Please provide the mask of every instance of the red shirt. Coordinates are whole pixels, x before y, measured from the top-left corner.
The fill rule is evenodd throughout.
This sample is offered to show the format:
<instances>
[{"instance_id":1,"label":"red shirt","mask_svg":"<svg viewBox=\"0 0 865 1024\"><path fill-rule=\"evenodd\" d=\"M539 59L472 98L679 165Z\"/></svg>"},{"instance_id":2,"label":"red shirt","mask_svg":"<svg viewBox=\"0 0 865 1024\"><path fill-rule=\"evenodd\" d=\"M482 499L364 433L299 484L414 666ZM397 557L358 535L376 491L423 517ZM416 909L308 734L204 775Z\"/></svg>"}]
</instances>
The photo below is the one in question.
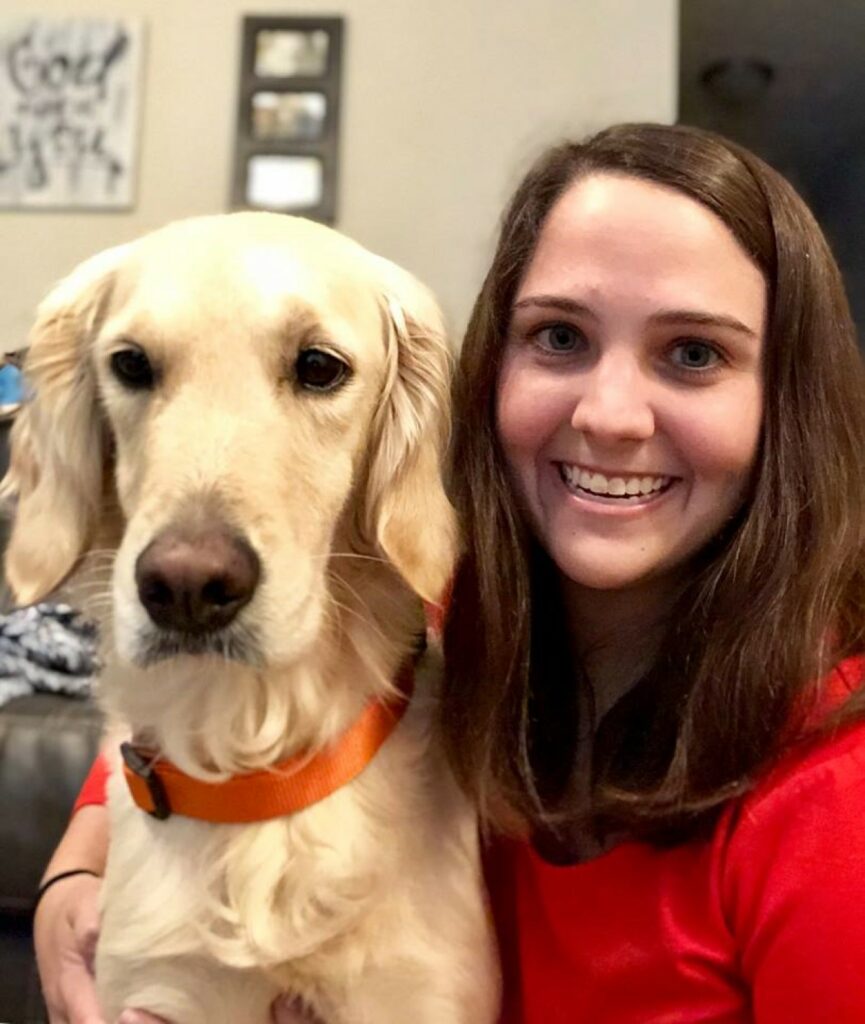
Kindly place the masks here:
<instances>
[{"instance_id":1,"label":"red shirt","mask_svg":"<svg viewBox=\"0 0 865 1024\"><path fill-rule=\"evenodd\" d=\"M865 726L862 722L805 750L793 752L748 796L728 806L709 840L663 849L629 842L590 862L562 868L545 863L527 844L502 844L492 858L490 880L499 928L506 988L504 1024L688 1024L692 1022L776 1024L858 1024L865 1022ZM850 659L833 672L832 689L850 691L862 679L863 659Z\"/></svg>"},{"instance_id":2,"label":"red shirt","mask_svg":"<svg viewBox=\"0 0 865 1024\"><path fill-rule=\"evenodd\" d=\"M505 981L505 1008L500 1024L747 1024L863 1024L865 1020L865 722L807 748L791 752L752 793L727 807L710 839L664 850L637 843L625 843L593 861L565 868L546 864L527 844L500 842L490 860L489 879L499 930ZM847 694L861 682L865 659L852 659L837 668L829 681L836 695ZM105 764L97 762L75 806L105 801Z\"/></svg>"}]
</instances>

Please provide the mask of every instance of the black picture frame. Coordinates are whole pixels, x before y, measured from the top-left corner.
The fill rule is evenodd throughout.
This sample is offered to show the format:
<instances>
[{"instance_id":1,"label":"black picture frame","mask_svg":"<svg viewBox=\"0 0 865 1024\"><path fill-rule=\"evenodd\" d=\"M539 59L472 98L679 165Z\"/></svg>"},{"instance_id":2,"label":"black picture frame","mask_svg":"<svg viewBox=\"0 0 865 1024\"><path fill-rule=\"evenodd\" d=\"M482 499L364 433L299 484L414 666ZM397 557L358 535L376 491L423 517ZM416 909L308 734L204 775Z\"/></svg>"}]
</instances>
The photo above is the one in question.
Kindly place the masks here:
<instances>
[{"instance_id":1,"label":"black picture frame","mask_svg":"<svg viewBox=\"0 0 865 1024\"><path fill-rule=\"evenodd\" d=\"M241 63L231 204L234 209L259 209L298 214L330 224L335 222L337 205L341 76L345 20L341 17L246 16L242 24ZM255 97L268 97L267 105L259 101L258 122L254 111ZM271 106L264 123L261 107Z\"/></svg>"}]
</instances>

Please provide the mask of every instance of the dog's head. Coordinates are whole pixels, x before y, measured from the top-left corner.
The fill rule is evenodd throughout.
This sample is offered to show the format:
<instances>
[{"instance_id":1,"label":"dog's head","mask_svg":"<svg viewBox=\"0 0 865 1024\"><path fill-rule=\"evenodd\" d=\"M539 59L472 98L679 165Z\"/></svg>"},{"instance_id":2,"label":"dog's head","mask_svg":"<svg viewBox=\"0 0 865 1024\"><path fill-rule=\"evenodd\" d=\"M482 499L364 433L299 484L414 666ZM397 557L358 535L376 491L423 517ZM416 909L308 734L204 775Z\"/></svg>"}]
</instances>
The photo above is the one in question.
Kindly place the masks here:
<instances>
[{"instance_id":1,"label":"dog's head","mask_svg":"<svg viewBox=\"0 0 865 1024\"><path fill-rule=\"evenodd\" d=\"M337 541L353 554L385 559L418 596L435 600L451 572L455 543L454 520L439 475L446 434L450 356L438 311L428 292L406 273L324 226L278 214L237 214L180 222L89 260L52 291L39 310L26 367L34 395L13 428L10 472L3 486L19 498L6 558L7 578L20 601L34 602L63 582L113 531L119 544L112 578L115 646L121 658L143 666L173 653L221 652L244 661L287 662L314 646L324 613L329 561Z\"/></svg>"}]
</instances>

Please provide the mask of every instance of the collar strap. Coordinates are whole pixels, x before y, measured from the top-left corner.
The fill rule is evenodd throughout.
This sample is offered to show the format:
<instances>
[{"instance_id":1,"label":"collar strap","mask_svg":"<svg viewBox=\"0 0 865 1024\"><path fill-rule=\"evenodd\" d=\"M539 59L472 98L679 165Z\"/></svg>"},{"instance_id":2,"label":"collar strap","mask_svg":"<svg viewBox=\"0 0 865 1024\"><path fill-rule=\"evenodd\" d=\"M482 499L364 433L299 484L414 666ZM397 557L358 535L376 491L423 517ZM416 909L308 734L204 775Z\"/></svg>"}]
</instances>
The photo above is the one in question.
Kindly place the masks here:
<instances>
[{"instance_id":1,"label":"collar strap","mask_svg":"<svg viewBox=\"0 0 865 1024\"><path fill-rule=\"evenodd\" d=\"M234 776L222 782L207 782L188 775L167 760L161 759L151 751L126 743L121 744L125 778L134 802L151 816L162 819L174 814L215 823L249 823L289 815L315 804L357 777L370 762L402 718L413 690L413 667L410 662L402 671L398 681L399 693L386 699L371 701L347 730L331 744L317 753L296 755L266 769Z\"/></svg>"}]
</instances>

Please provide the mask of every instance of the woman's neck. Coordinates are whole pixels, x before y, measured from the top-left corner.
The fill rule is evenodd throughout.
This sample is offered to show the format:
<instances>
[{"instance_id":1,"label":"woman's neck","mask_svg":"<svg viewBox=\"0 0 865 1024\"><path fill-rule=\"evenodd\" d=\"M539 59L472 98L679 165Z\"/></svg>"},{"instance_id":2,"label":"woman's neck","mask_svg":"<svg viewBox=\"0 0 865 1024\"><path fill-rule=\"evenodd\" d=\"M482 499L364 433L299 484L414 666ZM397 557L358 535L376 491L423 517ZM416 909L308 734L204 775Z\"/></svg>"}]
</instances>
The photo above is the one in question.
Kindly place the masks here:
<instances>
[{"instance_id":1,"label":"woman's neck","mask_svg":"<svg viewBox=\"0 0 865 1024\"><path fill-rule=\"evenodd\" d=\"M645 581L632 588L612 590L599 590L583 587L566 578L562 578L562 595L573 655L584 667L594 691L595 714L598 721L633 686L652 664L667 625L669 613L680 591L678 581L665 577L660 579Z\"/></svg>"}]
</instances>

